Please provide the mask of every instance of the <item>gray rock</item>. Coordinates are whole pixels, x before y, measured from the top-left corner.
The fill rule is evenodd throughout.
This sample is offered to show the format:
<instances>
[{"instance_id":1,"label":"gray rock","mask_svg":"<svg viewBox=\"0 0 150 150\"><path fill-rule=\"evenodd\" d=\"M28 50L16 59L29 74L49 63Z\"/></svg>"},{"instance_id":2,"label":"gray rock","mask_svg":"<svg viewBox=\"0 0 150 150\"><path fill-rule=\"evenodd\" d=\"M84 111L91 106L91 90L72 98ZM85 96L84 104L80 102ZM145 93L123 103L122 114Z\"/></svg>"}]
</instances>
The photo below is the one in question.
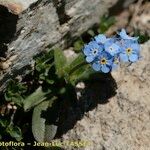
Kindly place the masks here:
<instances>
[{"instance_id":1,"label":"gray rock","mask_svg":"<svg viewBox=\"0 0 150 150\"><path fill-rule=\"evenodd\" d=\"M33 64L33 56L38 54L44 50L48 50L51 48L59 46L66 47L70 45L73 39L80 35L94 24L99 22L99 18L107 12L109 8L115 5L119 0L105 0L107 1L99 0L66 0L62 1L56 0L48 1L50 0L38 0L37 3L33 4L25 11L18 16L12 16L5 19L7 20L2 20L6 27L10 26L7 31L5 27L4 29L5 31L1 30L0 35L6 36L0 42L8 45L7 56L7 60L6 64L1 65L1 61L0 63L1 69L6 69L0 72L1 76L0 77L0 91L2 91L6 85L7 81L11 78L17 77L15 76L20 75L26 74L26 70L28 65ZM9 59L14 54L16 59L10 62ZM21 4L24 6L23 10L29 6L24 3ZM16 3L23 0L15 0ZM6 49L6 45L2 46ZM5 50L1 49L1 52L3 52ZM37 0L32 0L31 3ZM6 2L2 0L0 2ZM123 4L126 1L122 1ZM6 0L9 2L11 0ZM3 35L1 32L4 32Z\"/></svg>"},{"instance_id":2,"label":"gray rock","mask_svg":"<svg viewBox=\"0 0 150 150\"><path fill-rule=\"evenodd\" d=\"M30 5L38 1L39 0L25 0L27 1L21 0L0 0L0 5L7 7L10 12L17 15L18 14L19 14L23 11L27 9Z\"/></svg>"}]
</instances>

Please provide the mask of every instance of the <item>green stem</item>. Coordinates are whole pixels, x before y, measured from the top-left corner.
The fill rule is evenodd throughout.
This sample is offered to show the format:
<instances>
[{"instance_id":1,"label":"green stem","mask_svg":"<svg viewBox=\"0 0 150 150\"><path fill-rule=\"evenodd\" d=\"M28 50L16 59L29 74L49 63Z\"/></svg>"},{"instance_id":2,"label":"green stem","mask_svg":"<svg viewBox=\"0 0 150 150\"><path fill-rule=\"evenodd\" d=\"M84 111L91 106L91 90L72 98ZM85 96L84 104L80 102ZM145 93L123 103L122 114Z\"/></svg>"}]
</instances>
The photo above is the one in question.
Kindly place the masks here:
<instances>
[{"instance_id":1,"label":"green stem","mask_svg":"<svg viewBox=\"0 0 150 150\"><path fill-rule=\"evenodd\" d=\"M69 75L70 75L81 67L81 66L88 65L86 62L83 62L79 64L70 70Z\"/></svg>"},{"instance_id":2,"label":"green stem","mask_svg":"<svg viewBox=\"0 0 150 150\"><path fill-rule=\"evenodd\" d=\"M88 65L85 60L85 58L83 54L81 52L75 60L73 60L73 61L68 67L66 70L69 70L67 71L69 76L70 75L75 71L78 70L81 66Z\"/></svg>"}]
</instances>

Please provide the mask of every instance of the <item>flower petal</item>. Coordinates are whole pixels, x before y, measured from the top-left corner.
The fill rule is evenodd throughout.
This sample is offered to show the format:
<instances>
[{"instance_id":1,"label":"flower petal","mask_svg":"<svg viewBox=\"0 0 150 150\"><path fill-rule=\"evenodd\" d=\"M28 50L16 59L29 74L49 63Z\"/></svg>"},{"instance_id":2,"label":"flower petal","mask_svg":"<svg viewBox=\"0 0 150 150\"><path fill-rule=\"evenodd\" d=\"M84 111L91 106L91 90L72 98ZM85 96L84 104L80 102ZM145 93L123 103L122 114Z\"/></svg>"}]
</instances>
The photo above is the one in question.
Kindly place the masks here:
<instances>
[{"instance_id":1,"label":"flower petal","mask_svg":"<svg viewBox=\"0 0 150 150\"><path fill-rule=\"evenodd\" d=\"M128 62L128 56L126 54L122 53L120 55L120 60L124 62Z\"/></svg>"},{"instance_id":2,"label":"flower petal","mask_svg":"<svg viewBox=\"0 0 150 150\"><path fill-rule=\"evenodd\" d=\"M112 66L112 70L116 70L118 68L118 64L113 64Z\"/></svg>"},{"instance_id":3,"label":"flower petal","mask_svg":"<svg viewBox=\"0 0 150 150\"><path fill-rule=\"evenodd\" d=\"M113 62L113 59L108 59L107 61L107 65L110 65L111 66Z\"/></svg>"},{"instance_id":4,"label":"flower petal","mask_svg":"<svg viewBox=\"0 0 150 150\"><path fill-rule=\"evenodd\" d=\"M92 67L95 71L100 71L100 64L96 63L94 63L93 62Z\"/></svg>"},{"instance_id":5,"label":"flower petal","mask_svg":"<svg viewBox=\"0 0 150 150\"><path fill-rule=\"evenodd\" d=\"M86 61L90 63L91 62L95 59L94 58L93 56L87 56L86 59Z\"/></svg>"},{"instance_id":6,"label":"flower petal","mask_svg":"<svg viewBox=\"0 0 150 150\"><path fill-rule=\"evenodd\" d=\"M139 38L135 37L128 36L125 30L126 29L122 29L120 33L117 35L121 35L119 36L123 39L133 40L135 41Z\"/></svg>"},{"instance_id":7,"label":"flower petal","mask_svg":"<svg viewBox=\"0 0 150 150\"><path fill-rule=\"evenodd\" d=\"M86 45L83 50L84 54L87 56L88 56L91 50L90 49L88 45Z\"/></svg>"},{"instance_id":8,"label":"flower petal","mask_svg":"<svg viewBox=\"0 0 150 150\"><path fill-rule=\"evenodd\" d=\"M129 60L132 62L136 62L138 59L138 55L136 54L132 54L129 56Z\"/></svg>"},{"instance_id":9,"label":"flower petal","mask_svg":"<svg viewBox=\"0 0 150 150\"><path fill-rule=\"evenodd\" d=\"M110 69L108 66L104 65L103 64L101 68L102 72L107 73L111 70Z\"/></svg>"},{"instance_id":10,"label":"flower petal","mask_svg":"<svg viewBox=\"0 0 150 150\"><path fill-rule=\"evenodd\" d=\"M101 34L99 34L99 35L95 37L95 39L97 43L101 43L104 44L105 43L107 39L105 35Z\"/></svg>"},{"instance_id":11,"label":"flower petal","mask_svg":"<svg viewBox=\"0 0 150 150\"><path fill-rule=\"evenodd\" d=\"M140 48L139 44L133 43L131 46L134 51L139 52L140 50Z\"/></svg>"},{"instance_id":12,"label":"flower petal","mask_svg":"<svg viewBox=\"0 0 150 150\"><path fill-rule=\"evenodd\" d=\"M120 47L116 44L113 43L111 46L106 49L106 50L109 54L113 56L119 52Z\"/></svg>"}]
</instances>

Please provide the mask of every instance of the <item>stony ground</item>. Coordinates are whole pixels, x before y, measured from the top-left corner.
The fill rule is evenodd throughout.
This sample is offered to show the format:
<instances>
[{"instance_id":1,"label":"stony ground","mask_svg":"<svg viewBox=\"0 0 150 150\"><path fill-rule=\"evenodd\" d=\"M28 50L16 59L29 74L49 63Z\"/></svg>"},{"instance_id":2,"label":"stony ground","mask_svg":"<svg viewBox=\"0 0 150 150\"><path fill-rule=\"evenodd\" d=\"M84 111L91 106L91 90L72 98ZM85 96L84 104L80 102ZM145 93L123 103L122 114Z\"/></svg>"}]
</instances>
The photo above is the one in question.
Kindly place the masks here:
<instances>
[{"instance_id":1,"label":"stony ground","mask_svg":"<svg viewBox=\"0 0 150 150\"><path fill-rule=\"evenodd\" d=\"M78 140L87 141L91 144L86 147L82 148L65 147L66 150L82 149L85 150L149 150L150 148L150 88L150 40L141 46L141 55L142 57L140 61L130 66L122 66L117 70L112 73L112 78L111 76L104 79L97 80L85 86L84 90L78 90L82 96L82 99L79 100L80 106L77 108L70 108L67 119L63 126L63 131L68 131L62 135L62 141L71 140Z\"/></svg>"}]
</instances>

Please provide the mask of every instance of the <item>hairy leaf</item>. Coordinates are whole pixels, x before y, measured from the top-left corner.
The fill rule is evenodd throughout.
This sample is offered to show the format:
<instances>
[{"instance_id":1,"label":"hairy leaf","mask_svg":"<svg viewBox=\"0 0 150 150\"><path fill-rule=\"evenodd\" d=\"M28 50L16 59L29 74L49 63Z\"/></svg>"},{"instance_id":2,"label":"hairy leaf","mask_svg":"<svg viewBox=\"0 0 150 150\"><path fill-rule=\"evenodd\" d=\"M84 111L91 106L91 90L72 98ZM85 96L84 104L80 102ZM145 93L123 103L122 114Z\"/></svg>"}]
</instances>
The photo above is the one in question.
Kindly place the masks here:
<instances>
[{"instance_id":1,"label":"hairy leaf","mask_svg":"<svg viewBox=\"0 0 150 150\"><path fill-rule=\"evenodd\" d=\"M54 59L56 71L56 73L58 76L59 77L63 77L64 75L64 68L66 64L66 58L63 53L63 51L59 49L55 49L54 54Z\"/></svg>"},{"instance_id":2,"label":"hairy leaf","mask_svg":"<svg viewBox=\"0 0 150 150\"><path fill-rule=\"evenodd\" d=\"M54 100L48 100L50 101L45 101L41 103L37 106L34 109L32 119L32 131L34 136L37 141L42 142L46 142L47 140L47 142L53 139L55 135L57 130L57 126L47 121L51 119L50 116L50 115L54 115L52 114L48 114L47 110L51 108L53 101Z\"/></svg>"},{"instance_id":3,"label":"hairy leaf","mask_svg":"<svg viewBox=\"0 0 150 150\"><path fill-rule=\"evenodd\" d=\"M32 108L43 101L46 100L47 97L46 96L47 92L44 92L42 89L42 87L39 87L37 90L26 98L23 103L24 103L24 110L26 111Z\"/></svg>"}]
</instances>

